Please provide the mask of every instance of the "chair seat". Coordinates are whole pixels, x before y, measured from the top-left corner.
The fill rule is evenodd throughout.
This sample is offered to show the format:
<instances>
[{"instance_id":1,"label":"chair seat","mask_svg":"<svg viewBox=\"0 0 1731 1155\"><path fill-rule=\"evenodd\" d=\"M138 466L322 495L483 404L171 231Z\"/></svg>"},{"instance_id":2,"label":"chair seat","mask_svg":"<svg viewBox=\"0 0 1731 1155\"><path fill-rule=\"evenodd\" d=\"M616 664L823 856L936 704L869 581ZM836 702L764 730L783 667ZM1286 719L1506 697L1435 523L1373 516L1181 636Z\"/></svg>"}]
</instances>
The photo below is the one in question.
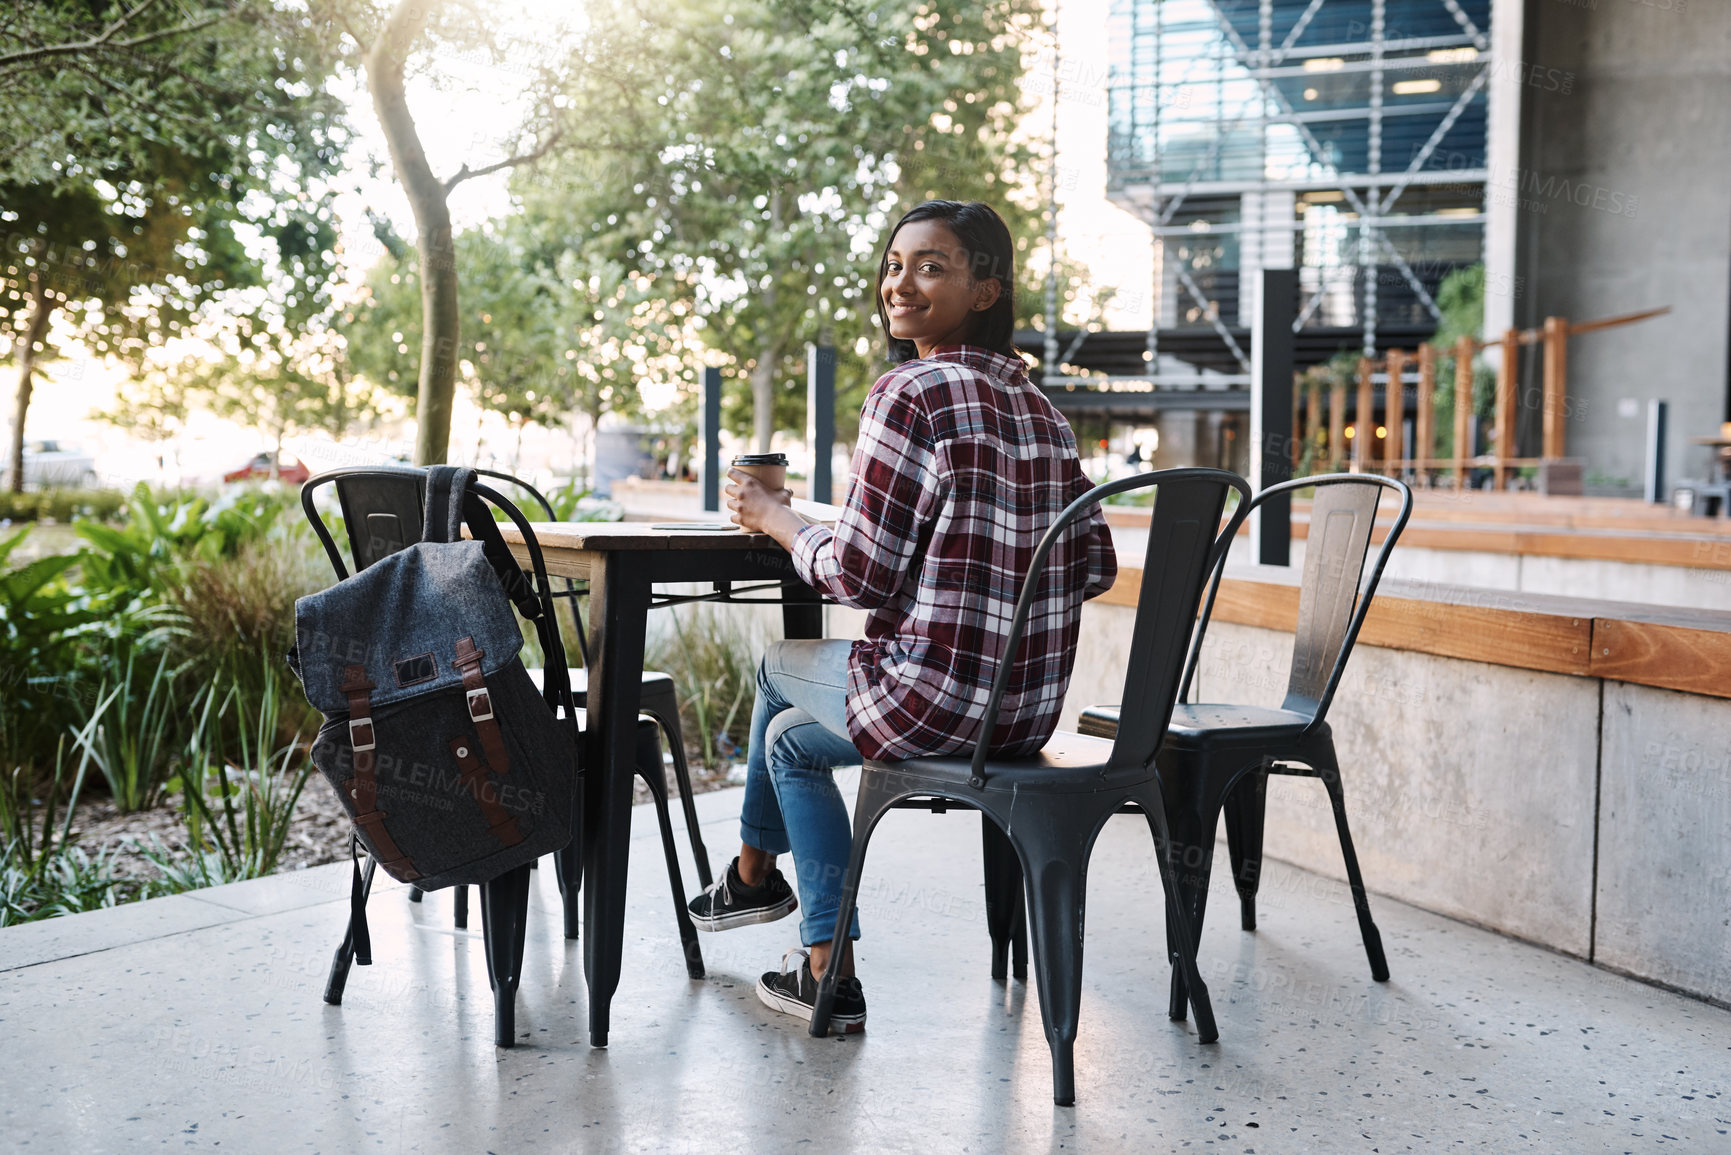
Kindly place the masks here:
<instances>
[{"instance_id":1,"label":"chair seat","mask_svg":"<svg viewBox=\"0 0 1731 1155\"><path fill-rule=\"evenodd\" d=\"M1150 774L1140 766L1107 771L1113 742L1079 733L1060 731L1035 755L1018 758L993 758L987 760L985 792L1037 791L1047 793L1083 793L1116 788L1146 779ZM966 794L976 793L968 784L971 768L971 753L942 756L923 756L900 761L865 760L868 769L904 778L906 788L917 792L922 785L957 788Z\"/></svg>"},{"instance_id":2,"label":"chair seat","mask_svg":"<svg viewBox=\"0 0 1731 1155\"><path fill-rule=\"evenodd\" d=\"M1168 730L1168 741L1180 745L1197 744L1205 740L1258 743L1270 740L1292 738L1310 723L1309 716L1289 710L1257 706L1203 703L1176 705Z\"/></svg>"},{"instance_id":3,"label":"chair seat","mask_svg":"<svg viewBox=\"0 0 1731 1155\"><path fill-rule=\"evenodd\" d=\"M642 682L644 690L652 692L663 689L672 689L673 683L671 675L664 672L644 670L642 677ZM572 692L580 703L586 698L587 682L587 670L581 667L569 669ZM538 667L528 667L527 671L537 690L544 689L544 670Z\"/></svg>"},{"instance_id":4,"label":"chair seat","mask_svg":"<svg viewBox=\"0 0 1731 1155\"><path fill-rule=\"evenodd\" d=\"M1207 746L1291 743L1310 721L1308 716L1292 710L1246 705L1201 703L1175 705L1168 729L1167 743L1169 747L1188 749ZM1082 712L1079 722L1080 732L1099 738L1115 738L1119 717L1119 707L1115 705L1090 706ZM1320 723L1313 735L1328 735L1327 723Z\"/></svg>"}]
</instances>

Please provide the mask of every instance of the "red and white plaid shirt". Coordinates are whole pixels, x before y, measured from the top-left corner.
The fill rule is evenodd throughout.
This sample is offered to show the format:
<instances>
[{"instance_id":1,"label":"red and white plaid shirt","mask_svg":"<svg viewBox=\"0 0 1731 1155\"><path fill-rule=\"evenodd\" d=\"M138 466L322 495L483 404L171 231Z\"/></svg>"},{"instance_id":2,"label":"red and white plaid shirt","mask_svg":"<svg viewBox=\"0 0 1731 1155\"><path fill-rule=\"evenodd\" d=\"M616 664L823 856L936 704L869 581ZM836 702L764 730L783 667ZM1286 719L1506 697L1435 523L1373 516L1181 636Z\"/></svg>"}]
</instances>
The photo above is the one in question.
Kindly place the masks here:
<instances>
[{"instance_id":1,"label":"red and white plaid shirt","mask_svg":"<svg viewBox=\"0 0 1731 1155\"><path fill-rule=\"evenodd\" d=\"M844 605L871 611L864 637L853 644L847 697L849 734L864 757L887 760L973 749L1023 582L1040 539L1066 504L1090 488L1068 423L1028 380L1022 360L972 346L952 346L900 366L878 379L864 405L848 494L835 529L810 525L799 533L791 555L802 579ZM1118 570L1109 532L1100 509L1075 523L1052 550L1023 638L990 749L1010 756L1037 752L1054 731L1074 664L1082 601L1110 588Z\"/></svg>"}]
</instances>

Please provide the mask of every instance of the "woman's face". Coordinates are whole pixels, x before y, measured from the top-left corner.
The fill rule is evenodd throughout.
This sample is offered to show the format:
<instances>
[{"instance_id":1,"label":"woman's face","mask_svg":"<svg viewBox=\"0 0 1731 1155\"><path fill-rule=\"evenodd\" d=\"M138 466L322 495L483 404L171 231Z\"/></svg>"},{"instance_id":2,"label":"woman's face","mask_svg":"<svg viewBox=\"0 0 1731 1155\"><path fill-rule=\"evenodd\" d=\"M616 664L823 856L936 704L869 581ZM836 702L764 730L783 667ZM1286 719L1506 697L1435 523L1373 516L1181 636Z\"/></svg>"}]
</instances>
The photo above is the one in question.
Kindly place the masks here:
<instances>
[{"instance_id":1,"label":"woman's face","mask_svg":"<svg viewBox=\"0 0 1731 1155\"><path fill-rule=\"evenodd\" d=\"M974 314L991 307L1002 289L998 280L990 277L974 280L966 252L953 232L942 221L922 220L903 225L892 238L880 290L892 338L913 342L919 357L926 357L936 346L963 343L972 327Z\"/></svg>"}]
</instances>

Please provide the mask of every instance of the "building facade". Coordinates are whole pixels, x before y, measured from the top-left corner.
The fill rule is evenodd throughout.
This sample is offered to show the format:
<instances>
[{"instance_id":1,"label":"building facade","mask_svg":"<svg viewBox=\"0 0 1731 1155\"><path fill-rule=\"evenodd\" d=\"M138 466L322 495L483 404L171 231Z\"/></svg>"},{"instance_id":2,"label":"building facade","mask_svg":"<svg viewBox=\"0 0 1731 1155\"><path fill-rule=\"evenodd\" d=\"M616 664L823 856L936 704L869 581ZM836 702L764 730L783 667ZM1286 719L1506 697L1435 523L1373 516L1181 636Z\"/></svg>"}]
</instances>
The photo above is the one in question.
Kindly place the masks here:
<instances>
[{"instance_id":1,"label":"building facade","mask_svg":"<svg viewBox=\"0 0 1731 1155\"><path fill-rule=\"evenodd\" d=\"M1731 416L1726 354L1731 278L1731 5L1692 0L1113 0L1110 33L1108 185L1112 199L1144 218L1156 239L1156 304L1143 362L1154 389L1242 389L1248 381L1248 298L1242 291L1263 267L1299 270L1299 362L1413 346L1432 335L1442 317L1438 290L1452 271L1483 266L1484 335L1541 325L1547 315L1582 321L1669 304L1669 316L1570 340L1567 453L1586 458L1589 479L1608 492L1640 485L1648 400L1671 403L1670 477L1705 473L1708 452L1692 443ZM1522 347L1516 451L1534 455L1539 437L1539 346Z\"/></svg>"}]
</instances>

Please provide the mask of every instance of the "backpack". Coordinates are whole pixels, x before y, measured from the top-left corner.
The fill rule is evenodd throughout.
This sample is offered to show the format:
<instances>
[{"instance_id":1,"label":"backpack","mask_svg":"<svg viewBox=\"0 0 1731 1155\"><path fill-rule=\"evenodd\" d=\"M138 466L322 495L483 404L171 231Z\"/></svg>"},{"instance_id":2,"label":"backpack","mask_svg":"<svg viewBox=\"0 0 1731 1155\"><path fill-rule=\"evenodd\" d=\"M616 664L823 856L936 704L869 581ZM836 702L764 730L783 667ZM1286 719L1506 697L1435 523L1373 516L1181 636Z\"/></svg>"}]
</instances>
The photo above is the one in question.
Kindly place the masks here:
<instances>
[{"instance_id":1,"label":"backpack","mask_svg":"<svg viewBox=\"0 0 1731 1155\"><path fill-rule=\"evenodd\" d=\"M544 579L539 592L526 580L467 470L440 466L428 471L423 538L325 590L296 601L296 644L288 658L311 703L325 718L312 746L312 759L352 818L356 838L391 876L425 891L488 881L571 842L578 748L566 666ZM513 606L536 625L548 663L538 691L521 661L522 634ZM460 539L465 522L473 538Z\"/></svg>"}]
</instances>

